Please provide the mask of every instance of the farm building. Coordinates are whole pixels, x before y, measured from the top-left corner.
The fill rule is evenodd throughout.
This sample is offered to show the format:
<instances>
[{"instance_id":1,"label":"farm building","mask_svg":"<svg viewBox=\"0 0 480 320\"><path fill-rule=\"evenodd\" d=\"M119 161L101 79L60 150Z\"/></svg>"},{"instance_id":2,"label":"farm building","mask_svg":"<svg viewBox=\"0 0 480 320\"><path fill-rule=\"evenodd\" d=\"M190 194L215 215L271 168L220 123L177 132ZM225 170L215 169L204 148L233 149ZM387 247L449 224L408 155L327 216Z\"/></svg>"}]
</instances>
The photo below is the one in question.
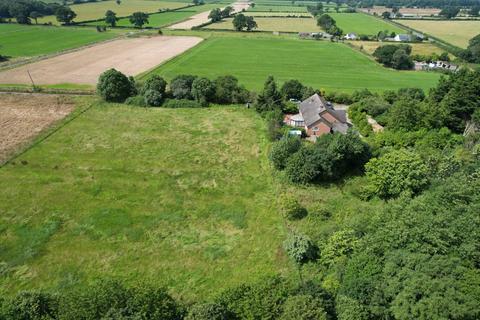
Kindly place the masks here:
<instances>
[{"instance_id":1,"label":"farm building","mask_svg":"<svg viewBox=\"0 0 480 320\"><path fill-rule=\"evenodd\" d=\"M347 121L346 112L342 110L335 110L332 105L316 93L299 104L299 113L294 115L287 115L284 120L286 124L295 127L304 127L305 130L308 136L314 137L329 133L339 132L342 133L346 133L350 125Z\"/></svg>"},{"instance_id":2,"label":"farm building","mask_svg":"<svg viewBox=\"0 0 480 320\"><path fill-rule=\"evenodd\" d=\"M344 39L349 40L356 40L357 38L357 34L355 33L349 33L345 35L344 38Z\"/></svg>"},{"instance_id":3,"label":"farm building","mask_svg":"<svg viewBox=\"0 0 480 320\"><path fill-rule=\"evenodd\" d=\"M393 39L393 41L400 42L407 42L411 41L411 36L408 34L400 34L396 35Z\"/></svg>"}]
</instances>

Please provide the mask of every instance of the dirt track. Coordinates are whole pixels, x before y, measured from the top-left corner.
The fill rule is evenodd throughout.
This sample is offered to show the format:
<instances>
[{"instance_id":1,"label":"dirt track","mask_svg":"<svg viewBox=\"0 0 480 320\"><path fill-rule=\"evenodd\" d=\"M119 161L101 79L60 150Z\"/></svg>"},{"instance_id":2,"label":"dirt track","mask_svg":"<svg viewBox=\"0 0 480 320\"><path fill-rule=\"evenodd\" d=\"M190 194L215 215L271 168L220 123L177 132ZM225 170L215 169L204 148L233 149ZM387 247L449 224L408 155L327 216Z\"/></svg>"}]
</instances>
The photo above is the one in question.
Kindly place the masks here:
<instances>
[{"instance_id":1,"label":"dirt track","mask_svg":"<svg viewBox=\"0 0 480 320\"><path fill-rule=\"evenodd\" d=\"M0 84L31 84L27 71L31 74L35 84L62 84L66 83L79 84L96 84L100 74L110 68L114 68L130 76L136 75L150 69L198 44L202 39L198 37L181 37L160 36L148 38L144 37L127 39L122 39L104 43L23 66L13 69L0 72Z\"/></svg>"},{"instance_id":2,"label":"dirt track","mask_svg":"<svg viewBox=\"0 0 480 320\"><path fill-rule=\"evenodd\" d=\"M52 124L68 115L74 108L74 104L71 98L63 96L51 95L27 94L0 94L0 163L6 160L9 154L20 148L26 143L31 140L40 132Z\"/></svg>"},{"instance_id":3,"label":"dirt track","mask_svg":"<svg viewBox=\"0 0 480 320\"><path fill-rule=\"evenodd\" d=\"M174 29L190 29L194 27L208 22L209 20L208 16L209 16L210 11L206 11L208 12L203 12L198 14L191 17L187 20L170 26L167 28ZM240 2L236 2L231 5L234 8L234 12L240 12L244 9L248 9L249 5L249 2L238 1Z\"/></svg>"}]
</instances>

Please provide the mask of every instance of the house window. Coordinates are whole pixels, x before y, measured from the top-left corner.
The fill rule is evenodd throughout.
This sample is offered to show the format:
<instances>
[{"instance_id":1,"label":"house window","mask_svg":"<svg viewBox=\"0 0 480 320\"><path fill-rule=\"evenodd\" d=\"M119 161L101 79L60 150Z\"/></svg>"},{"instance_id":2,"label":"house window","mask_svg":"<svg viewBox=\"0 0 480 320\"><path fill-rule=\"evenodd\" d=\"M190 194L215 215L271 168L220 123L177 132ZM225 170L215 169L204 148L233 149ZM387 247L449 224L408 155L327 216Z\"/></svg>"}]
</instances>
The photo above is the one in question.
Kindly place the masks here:
<instances>
[{"instance_id":1,"label":"house window","mask_svg":"<svg viewBox=\"0 0 480 320\"><path fill-rule=\"evenodd\" d=\"M319 128L317 127L315 127L311 130L314 131L319 131Z\"/></svg>"}]
</instances>

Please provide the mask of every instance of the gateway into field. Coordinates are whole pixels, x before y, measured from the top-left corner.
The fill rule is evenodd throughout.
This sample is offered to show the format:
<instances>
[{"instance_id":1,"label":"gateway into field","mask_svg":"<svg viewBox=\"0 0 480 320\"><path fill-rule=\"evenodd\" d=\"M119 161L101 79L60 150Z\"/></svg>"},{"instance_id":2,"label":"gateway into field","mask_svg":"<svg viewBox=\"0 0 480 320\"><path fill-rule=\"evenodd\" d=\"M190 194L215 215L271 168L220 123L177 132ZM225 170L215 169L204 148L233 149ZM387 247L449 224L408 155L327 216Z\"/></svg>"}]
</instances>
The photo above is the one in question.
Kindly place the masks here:
<instances>
[{"instance_id":1,"label":"gateway into field","mask_svg":"<svg viewBox=\"0 0 480 320\"><path fill-rule=\"evenodd\" d=\"M159 64L191 48L201 42L203 38L195 37L156 36L158 37L143 37L117 40L104 43L30 64L0 72L0 84L30 84L29 72L36 85L46 85L67 83L72 84L96 84L101 73L110 68L114 68L130 76L134 76L153 68Z\"/></svg>"}]
</instances>

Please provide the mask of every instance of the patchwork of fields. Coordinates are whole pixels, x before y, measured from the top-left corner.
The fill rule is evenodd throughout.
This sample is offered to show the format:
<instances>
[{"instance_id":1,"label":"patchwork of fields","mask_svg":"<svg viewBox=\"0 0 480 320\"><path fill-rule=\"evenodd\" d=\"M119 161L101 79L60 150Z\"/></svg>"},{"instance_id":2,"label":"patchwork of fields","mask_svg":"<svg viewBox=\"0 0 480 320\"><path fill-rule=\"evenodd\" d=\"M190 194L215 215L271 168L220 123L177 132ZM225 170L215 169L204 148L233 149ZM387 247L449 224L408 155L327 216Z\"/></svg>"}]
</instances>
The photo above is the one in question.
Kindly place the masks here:
<instances>
[{"instance_id":1,"label":"patchwork of fields","mask_svg":"<svg viewBox=\"0 0 480 320\"><path fill-rule=\"evenodd\" d=\"M93 29L79 28L68 28L37 26L31 26L12 24L0 24L0 53L10 57L29 57L38 55L47 54L78 47L95 42L111 39L124 32L116 30L100 33Z\"/></svg>"},{"instance_id":2,"label":"patchwork of fields","mask_svg":"<svg viewBox=\"0 0 480 320\"><path fill-rule=\"evenodd\" d=\"M23 288L44 287L63 289L81 284L100 276L116 277L130 282L145 281L170 288L175 294L186 299L210 297L223 288L286 270L288 264L280 249L284 231L281 217L274 207L276 193L268 163L263 121L254 111L236 107L201 109L146 109L117 105L96 103L91 109L10 164L0 170L0 233L2 272L9 275L0 278L1 287L10 292ZM81 108L88 106L92 100L85 100Z\"/></svg>"},{"instance_id":3,"label":"patchwork of fields","mask_svg":"<svg viewBox=\"0 0 480 320\"><path fill-rule=\"evenodd\" d=\"M419 31L436 37L444 41L459 47L466 48L469 40L480 33L480 21L445 21L407 20L397 20L397 22Z\"/></svg>"},{"instance_id":4,"label":"patchwork of fields","mask_svg":"<svg viewBox=\"0 0 480 320\"><path fill-rule=\"evenodd\" d=\"M172 2L156 0L122 0L120 5L113 0L108 0L106 1L92 2L84 4L72 5L70 7L78 16L73 20L77 22L100 19L104 17L107 10L113 10L117 15L117 17L122 17L131 15L133 12L140 11L149 13L153 13L157 12L161 9L174 9L183 7L187 4L179 2ZM54 16L48 16L43 18L38 19L39 23L47 23L58 24L58 22Z\"/></svg>"},{"instance_id":5,"label":"patchwork of fields","mask_svg":"<svg viewBox=\"0 0 480 320\"><path fill-rule=\"evenodd\" d=\"M258 90L262 88L264 82L268 75L273 75L281 82L291 79L298 79L307 85L329 91L333 90L347 92L365 88L375 91L380 91L405 87L419 87L423 89L428 89L434 86L439 78L439 74L423 72L403 71L397 71L383 67L362 54L355 51L343 44L322 41L294 40L270 38L247 38L217 37L206 41L186 53L171 60L152 72L170 79L179 74L193 74L212 78L222 75L231 74L239 78L240 82L250 89Z\"/></svg>"},{"instance_id":6,"label":"patchwork of fields","mask_svg":"<svg viewBox=\"0 0 480 320\"><path fill-rule=\"evenodd\" d=\"M412 47L412 55L431 55L435 53L439 55L445 51L431 43L409 43L408 45ZM350 44L355 47L364 51L369 54L373 54L376 48L382 45L382 43L373 41L349 41Z\"/></svg>"}]
</instances>

